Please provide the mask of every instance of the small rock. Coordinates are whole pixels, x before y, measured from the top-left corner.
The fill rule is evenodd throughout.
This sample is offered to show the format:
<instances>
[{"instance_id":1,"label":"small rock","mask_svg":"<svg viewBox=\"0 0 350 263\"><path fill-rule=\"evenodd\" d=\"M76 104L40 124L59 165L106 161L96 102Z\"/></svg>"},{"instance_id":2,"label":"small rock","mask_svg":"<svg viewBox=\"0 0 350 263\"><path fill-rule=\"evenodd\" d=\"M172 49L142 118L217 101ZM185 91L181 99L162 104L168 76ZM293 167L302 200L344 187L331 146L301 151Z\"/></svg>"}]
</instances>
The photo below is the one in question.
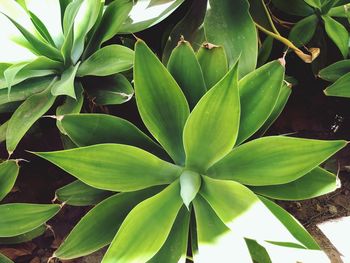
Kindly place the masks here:
<instances>
[{"instance_id":1,"label":"small rock","mask_svg":"<svg viewBox=\"0 0 350 263\"><path fill-rule=\"evenodd\" d=\"M329 209L329 212L333 215L338 213L336 212L338 212L336 207L334 205L330 205L328 209Z\"/></svg>"},{"instance_id":2,"label":"small rock","mask_svg":"<svg viewBox=\"0 0 350 263\"><path fill-rule=\"evenodd\" d=\"M316 211L321 212L322 211L322 207L318 204L316 204Z\"/></svg>"},{"instance_id":3,"label":"small rock","mask_svg":"<svg viewBox=\"0 0 350 263\"><path fill-rule=\"evenodd\" d=\"M296 202L295 203L297 209L301 209L302 205L300 204L302 203Z\"/></svg>"}]
</instances>

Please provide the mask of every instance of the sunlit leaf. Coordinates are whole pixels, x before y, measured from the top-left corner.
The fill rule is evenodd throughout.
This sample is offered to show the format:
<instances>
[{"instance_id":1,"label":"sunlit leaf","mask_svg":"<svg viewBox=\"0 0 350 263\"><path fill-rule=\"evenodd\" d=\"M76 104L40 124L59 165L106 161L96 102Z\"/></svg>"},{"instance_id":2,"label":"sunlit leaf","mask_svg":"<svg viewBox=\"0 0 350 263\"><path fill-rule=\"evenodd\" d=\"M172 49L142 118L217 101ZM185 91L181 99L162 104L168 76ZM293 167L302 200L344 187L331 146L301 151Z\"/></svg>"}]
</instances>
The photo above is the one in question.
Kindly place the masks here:
<instances>
[{"instance_id":1,"label":"sunlit leaf","mask_svg":"<svg viewBox=\"0 0 350 263\"><path fill-rule=\"evenodd\" d=\"M350 72L350 60L346 59L347 60L342 60L335 62L337 63L332 64L325 68L320 71L318 75L321 78L328 81L334 82L341 78L344 75Z\"/></svg>"},{"instance_id":2,"label":"sunlit leaf","mask_svg":"<svg viewBox=\"0 0 350 263\"><path fill-rule=\"evenodd\" d=\"M324 92L327 96L346 97L350 97L349 82L350 84L350 72L347 73L341 77L335 82L324 90Z\"/></svg>"},{"instance_id":3,"label":"sunlit leaf","mask_svg":"<svg viewBox=\"0 0 350 263\"><path fill-rule=\"evenodd\" d=\"M5 161L0 164L0 201L11 191L14 185L19 172L19 166L16 160L9 160Z\"/></svg>"},{"instance_id":4,"label":"sunlit leaf","mask_svg":"<svg viewBox=\"0 0 350 263\"><path fill-rule=\"evenodd\" d=\"M18 244L30 241L37 237L41 235L46 231L47 227L46 225L42 225L28 232L16 236L6 237L0 237L0 245L7 245ZM1 256L0 258L0 262L3 263L1 260Z\"/></svg>"}]
</instances>

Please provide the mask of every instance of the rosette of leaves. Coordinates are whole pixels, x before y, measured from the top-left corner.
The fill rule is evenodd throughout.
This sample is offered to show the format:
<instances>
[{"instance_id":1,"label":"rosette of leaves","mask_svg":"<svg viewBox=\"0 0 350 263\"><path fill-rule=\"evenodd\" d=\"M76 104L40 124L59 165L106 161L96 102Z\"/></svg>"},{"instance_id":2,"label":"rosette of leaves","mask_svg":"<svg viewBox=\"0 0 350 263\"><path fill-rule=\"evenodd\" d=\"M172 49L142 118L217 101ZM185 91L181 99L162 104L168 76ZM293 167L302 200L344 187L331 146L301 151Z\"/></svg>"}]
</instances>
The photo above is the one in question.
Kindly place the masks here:
<instances>
[{"instance_id":1,"label":"rosette of leaves","mask_svg":"<svg viewBox=\"0 0 350 263\"><path fill-rule=\"evenodd\" d=\"M238 81L237 64L212 86L206 86L204 52L213 51L205 48L196 55L188 42L182 40L172 53L166 69L144 42L138 40L135 49L134 77L137 106L144 123L157 142L152 139L129 122L117 117L95 114L77 114L61 116L60 120L62 127L79 148L61 151L34 153L53 163L80 180L57 191L58 198L74 205L98 204L81 219L53 256L64 260L83 256L109 245L102 262L185 262L186 258L196 262L214 262L218 259L222 262L276 262L276 255L282 254L292 260L303 262L305 258L311 257L318 262L326 260L318 245L301 225L288 213L269 199L288 200L302 200L328 193L336 188L336 177L319 166L324 161L346 145L346 141L326 141L277 136L265 137L249 140L251 136L258 133L275 118L283 107L281 95L287 87L283 85L284 69L280 61L273 61L250 73Z\"/></svg>"},{"instance_id":2,"label":"rosette of leaves","mask_svg":"<svg viewBox=\"0 0 350 263\"><path fill-rule=\"evenodd\" d=\"M46 222L60 211L60 206L55 204L39 204L17 203L11 203L9 204L0 204L0 245L9 244L16 244L29 241L38 236L43 234L47 230ZM0 203L4 198L12 190L19 172L19 167L18 160L8 160L2 162L0 165ZM3 255L0 254L0 262L12 262Z\"/></svg>"},{"instance_id":3,"label":"rosette of leaves","mask_svg":"<svg viewBox=\"0 0 350 263\"><path fill-rule=\"evenodd\" d=\"M147 28L164 19L181 4L184 0L154 1L156 0L140 1L124 0L112 1L107 5L101 0L55 0L49 1L23 0L19 1L11 0L5 0L0 3L1 48L0 55L0 108L2 112L14 112L9 121L2 125L1 129L2 135L6 132L5 136L7 149L11 156L20 140L33 124L54 105L58 97L64 96L64 101L57 109L57 114L79 113L83 103L83 90L87 91L89 97L93 98L93 102L101 105L118 104L128 101L133 95L133 89L126 77L122 73L132 68L134 52L130 49L119 44L103 45L118 33L127 33L139 31ZM103 76L103 86L99 85ZM95 83L92 87L89 83Z\"/></svg>"}]
</instances>

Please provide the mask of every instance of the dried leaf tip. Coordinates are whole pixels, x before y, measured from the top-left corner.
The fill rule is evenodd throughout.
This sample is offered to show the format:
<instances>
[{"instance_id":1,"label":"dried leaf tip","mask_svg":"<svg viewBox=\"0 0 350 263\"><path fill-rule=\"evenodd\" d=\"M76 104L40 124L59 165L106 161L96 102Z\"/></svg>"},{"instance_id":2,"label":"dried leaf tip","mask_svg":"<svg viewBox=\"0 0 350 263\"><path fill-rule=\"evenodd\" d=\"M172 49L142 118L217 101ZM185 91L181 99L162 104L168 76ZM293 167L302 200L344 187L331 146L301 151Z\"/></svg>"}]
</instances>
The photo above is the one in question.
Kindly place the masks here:
<instances>
[{"instance_id":1,"label":"dried leaf tip","mask_svg":"<svg viewBox=\"0 0 350 263\"><path fill-rule=\"evenodd\" d=\"M203 43L202 47L210 50L214 48L218 48L220 46L213 44L212 44L208 42L204 43Z\"/></svg>"},{"instance_id":2,"label":"dried leaf tip","mask_svg":"<svg viewBox=\"0 0 350 263\"><path fill-rule=\"evenodd\" d=\"M286 65L286 61L284 55L283 57L278 59L278 61L284 68Z\"/></svg>"},{"instance_id":3,"label":"dried leaf tip","mask_svg":"<svg viewBox=\"0 0 350 263\"><path fill-rule=\"evenodd\" d=\"M188 43L188 40L187 42L182 34L180 37L180 41L179 39L177 46L179 46L179 45Z\"/></svg>"}]
</instances>

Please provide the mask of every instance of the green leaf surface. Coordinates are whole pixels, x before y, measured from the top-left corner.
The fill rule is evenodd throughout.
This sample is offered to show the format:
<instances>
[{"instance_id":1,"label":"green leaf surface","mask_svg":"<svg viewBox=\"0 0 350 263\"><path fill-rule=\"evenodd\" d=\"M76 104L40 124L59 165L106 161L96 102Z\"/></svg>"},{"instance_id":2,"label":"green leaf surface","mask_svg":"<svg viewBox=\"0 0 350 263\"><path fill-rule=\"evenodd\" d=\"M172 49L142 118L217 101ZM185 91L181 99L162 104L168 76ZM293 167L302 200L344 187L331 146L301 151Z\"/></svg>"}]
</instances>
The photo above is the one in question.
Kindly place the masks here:
<instances>
[{"instance_id":1,"label":"green leaf surface","mask_svg":"<svg viewBox=\"0 0 350 263\"><path fill-rule=\"evenodd\" d=\"M350 91L349 87L350 81L350 72L348 73L347 73L341 77L335 82L324 90L324 92L327 96L344 97L350 97Z\"/></svg>"},{"instance_id":2,"label":"green leaf surface","mask_svg":"<svg viewBox=\"0 0 350 263\"><path fill-rule=\"evenodd\" d=\"M88 206L97 204L108 197L113 194L113 192L97 189L87 185L80 181L78 180L64 186L57 190L56 189L55 195L57 199L69 205L76 206Z\"/></svg>"},{"instance_id":3,"label":"green leaf surface","mask_svg":"<svg viewBox=\"0 0 350 263\"><path fill-rule=\"evenodd\" d=\"M256 193L273 199L282 200L304 200L314 198L322 195L327 194L337 189L336 182L337 180L335 175L323 169L318 167L313 170L302 177L296 180L286 184L277 185L269 186L263 186L251 187L250 189Z\"/></svg>"},{"instance_id":4,"label":"green leaf surface","mask_svg":"<svg viewBox=\"0 0 350 263\"><path fill-rule=\"evenodd\" d=\"M12 263L14 262L2 254L0 252L0 263Z\"/></svg>"},{"instance_id":5,"label":"green leaf surface","mask_svg":"<svg viewBox=\"0 0 350 263\"><path fill-rule=\"evenodd\" d=\"M307 45L314 35L319 21L318 17L315 15L311 15L297 22L293 27L289 34L289 39L292 43L298 47L304 46Z\"/></svg>"},{"instance_id":6,"label":"green leaf surface","mask_svg":"<svg viewBox=\"0 0 350 263\"><path fill-rule=\"evenodd\" d=\"M344 60L338 61L330 65L323 69L319 72L318 76L323 79L332 82L334 82L341 78L344 75L350 72L350 59L348 59Z\"/></svg>"},{"instance_id":7,"label":"green leaf surface","mask_svg":"<svg viewBox=\"0 0 350 263\"><path fill-rule=\"evenodd\" d=\"M160 22L166 18L178 8L185 0L161 0L163 1L155 0L144 0L142 1L134 1L134 5L128 17L125 21L120 29L121 32L126 33L133 33L141 31L146 29Z\"/></svg>"},{"instance_id":8,"label":"green leaf surface","mask_svg":"<svg viewBox=\"0 0 350 263\"><path fill-rule=\"evenodd\" d=\"M296 180L312 170L342 148L346 146L347 142L338 140L328 141L305 139L281 136L272 136L254 140L233 149L231 153L213 166L208 172L210 176L220 179L237 181L241 183L254 186L275 185L288 183Z\"/></svg>"},{"instance_id":9,"label":"green leaf surface","mask_svg":"<svg viewBox=\"0 0 350 263\"><path fill-rule=\"evenodd\" d=\"M169 71L177 82L185 95L189 104L189 105L192 110L202 96L206 93L206 86L201 68L201 67L191 46L188 42L184 40L180 40L177 47L172 51L167 67Z\"/></svg>"},{"instance_id":10,"label":"green leaf surface","mask_svg":"<svg viewBox=\"0 0 350 263\"><path fill-rule=\"evenodd\" d=\"M293 5L290 4L290 2L283 0L272 0L273 5L277 7L279 9L288 14L300 16L303 16L301 17L312 15L314 12L313 8L308 5L303 1L305 0L295 0L293 1Z\"/></svg>"},{"instance_id":11,"label":"green leaf surface","mask_svg":"<svg viewBox=\"0 0 350 263\"><path fill-rule=\"evenodd\" d=\"M244 186L236 182L230 181L215 180L204 176L200 193L206 200L224 223L228 227L237 235L241 237L257 240L262 240L298 244L298 242L285 227L268 209L259 199L254 193ZM257 225L257 218L259 223Z\"/></svg>"},{"instance_id":12,"label":"green leaf surface","mask_svg":"<svg viewBox=\"0 0 350 263\"><path fill-rule=\"evenodd\" d=\"M319 0L305 0L303 1L312 7L320 9L322 5L321 1Z\"/></svg>"},{"instance_id":13,"label":"green leaf surface","mask_svg":"<svg viewBox=\"0 0 350 263\"><path fill-rule=\"evenodd\" d=\"M61 259L72 259L87 255L111 243L120 226L130 211L140 202L151 196L159 191L158 187L135 192L116 194L103 201L97 205L86 214L73 229L65 240L61 245L54 253L55 256Z\"/></svg>"},{"instance_id":14,"label":"green leaf surface","mask_svg":"<svg viewBox=\"0 0 350 263\"><path fill-rule=\"evenodd\" d=\"M19 172L19 166L16 160L9 160L2 162L0 165L0 201L11 191L14 185Z\"/></svg>"},{"instance_id":15,"label":"green leaf surface","mask_svg":"<svg viewBox=\"0 0 350 263\"><path fill-rule=\"evenodd\" d=\"M158 251L156 255L151 258L147 263L165 263L163 262L172 263L186 263L186 258L187 248L189 228L190 214L185 207L182 207L179 212L174 223L167 239L162 248Z\"/></svg>"},{"instance_id":16,"label":"green leaf surface","mask_svg":"<svg viewBox=\"0 0 350 263\"><path fill-rule=\"evenodd\" d=\"M40 34L51 46L56 47L55 43L50 34L44 23L40 20L40 18L36 16L33 12L30 11L28 12L35 27Z\"/></svg>"},{"instance_id":17,"label":"green leaf surface","mask_svg":"<svg viewBox=\"0 0 350 263\"><path fill-rule=\"evenodd\" d=\"M167 156L163 149L145 134L134 125L126 120L118 117L104 114L72 114L70 115L65 115L61 121L63 128L70 138L79 146L86 146L105 143L112 143L125 144L141 148L160 157Z\"/></svg>"},{"instance_id":18,"label":"green leaf surface","mask_svg":"<svg viewBox=\"0 0 350 263\"><path fill-rule=\"evenodd\" d=\"M95 76L106 76L114 74L128 70L132 68L133 64L134 56L134 52L130 49L126 47L119 45L109 45L104 47L97 51L84 61L80 66L77 73L78 76L81 77L90 75Z\"/></svg>"},{"instance_id":19,"label":"green leaf surface","mask_svg":"<svg viewBox=\"0 0 350 263\"><path fill-rule=\"evenodd\" d=\"M320 248L316 242L312 237L305 229L295 218L282 208L273 202L269 200L266 198L259 196L259 198L264 204L273 214L290 232L293 236L303 244L306 248L318 250Z\"/></svg>"},{"instance_id":20,"label":"green leaf surface","mask_svg":"<svg viewBox=\"0 0 350 263\"><path fill-rule=\"evenodd\" d=\"M277 100L283 82L285 69L284 68L280 61L273 61L246 75L239 83L239 91L241 107L241 111L238 137L236 143L239 144L243 142L256 132L265 122L272 112Z\"/></svg>"},{"instance_id":21,"label":"green leaf surface","mask_svg":"<svg viewBox=\"0 0 350 263\"><path fill-rule=\"evenodd\" d=\"M322 18L325 24L325 28L328 35L336 45L339 49L344 58L346 58L349 52L349 34L346 28L340 23L331 17L329 16L322 16Z\"/></svg>"},{"instance_id":22,"label":"green leaf surface","mask_svg":"<svg viewBox=\"0 0 350 263\"><path fill-rule=\"evenodd\" d=\"M114 191L132 191L141 189L156 185L160 185L167 184L175 180L181 174L181 168L170 163L164 161L145 151L135 147L127 145L115 144L99 144L96 145L62 151L34 153L37 155L53 163L83 182L89 185L99 189Z\"/></svg>"},{"instance_id":23,"label":"green leaf surface","mask_svg":"<svg viewBox=\"0 0 350 263\"><path fill-rule=\"evenodd\" d=\"M226 155L230 151L234 145L237 137L239 125L240 113L240 106L238 90L238 74L237 70L238 66L237 64L226 76L209 91L202 98L191 113L185 125L184 132L184 143L186 155L186 167L202 173L206 171L209 167Z\"/></svg>"},{"instance_id":24,"label":"green leaf surface","mask_svg":"<svg viewBox=\"0 0 350 263\"><path fill-rule=\"evenodd\" d=\"M254 262L263 263L272 263L268 253L267 253L266 249L257 242L254 240L249 239L245 239L247 245L251 256Z\"/></svg>"},{"instance_id":25,"label":"green leaf surface","mask_svg":"<svg viewBox=\"0 0 350 263\"><path fill-rule=\"evenodd\" d=\"M46 225L42 225L28 232L16 236L8 237L4 237L0 238L0 245L9 245L18 244L30 241L39 236L45 233L46 229L47 229ZM1 257L0 259L0 263L2 263L1 261Z\"/></svg>"},{"instance_id":26,"label":"green leaf surface","mask_svg":"<svg viewBox=\"0 0 350 263\"><path fill-rule=\"evenodd\" d=\"M269 60L272 50L273 46L274 38L270 36L267 36L264 40L262 44L259 49L258 57L258 61L257 63L258 67L260 67L264 65Z\"/></svg>"},{"instance_id":27,"label":"green leaf surface","mask_svg":"<svg viewBox=\"0 0 350 263\"><path fill-rule=\"evenodd\" d=\"M60 205L48 205L32 204L12 203L10 204L0 205L0 237L10 237L20 235L35 229L44 223L55 215L60 209Z\"/></svg>"},{"instance_id":28,"label":"green leaf surface","mask_svg":"<svg viewBox=\"0 0 350 263\"><path fill-rule=\"evenodd\" d=\"M183 164L185 160L185 155L182 140L182 134L185 123L189 114L189 108L185 96L176 82L171 75L143 41L139 40L136 44L135 51L134 76L137 106L143 121L150 132L159 142L177 164Z\"/></svg>"},{"instance_id":29,"label":"green leaf surface","mask_svg":"<svg viewBox=\"0 0 350 263\"><path fill-rule=\"evenodd\" d=\"M194 262L216 262L219 257L221 262L226 263L232 262L233 257L237 262L244 263L252 263L248 249L243 238L238 236L225 225L206 201L203 197L199 196L194 200L194 208L196 216L196 220L198 237L198 250L194 255Z\"/></svg>"},{"instance_id":30,"label":"green leaf surface","mask_svg":"<svg viewBox=\"0 0 350 263\"><path fill-rule=\"evenodd\" d=\"M239 76L242 77L255 69L257 61L258 49L257 32L253 21L249 13L249 4L247 0L237 0L233 2L230 0L209 0L209 4L207 8L207 12L204 23L204 28L207 41L215 44L224 46L230 66L234 65L240 57L239 70Z\"/></svg>"},{"instance_id":31,"label":"green leaf surface","mask_svg":"<svg viewBox=\"0 0 350 263\"><path fill-rule=\"evenodd\" d=\"M197 58L200 64L207 89L210 89L222 79L228 71L228 63L225 50L222 46L218 46L207 43L202 46L198 51Z\"/></svg>"},{"instance_id":32,"label":"green leaf surface","mask_svg":"<svg viewBox=\"0 0 350 263\"><path fill-rule=\"evenodd\" d=\"M338 17L349 18L350 14L349 10L350 4L343 5L331 8L328 13L329 16L334 17Z\"/></svg>"},{"instance_id":33,"label":"green leaf surface","mask_svg":"<svg viewBox=\"0 0 350 263\"><path fill-rule=\"evenodd\" d=\"M177 180L158 194L144 201L135 207L128 215L121 226L105 255L101 263L122 262L135 263L146 262L152 258L161 248L165 243L170 233L177 216L182 205L182 201L179 194L180 190L179 183Z\"/></svg>"},{"instance_id":34,"label":"green leaf surface","mask_svg":"<svg viewBox=\"0 0 350 263\"><path fill-rule=\"evenodd\" d=\"M0 143L6 140L6 133L8 125L8 121L5 122L0 125Z\"/></svg>"},{"instance_id":35,"label":"green leaf surface","mask_svg":"<svg viewBox=\"0 0 350 263\"><path fill-rule=\"evenodd\" d=\"M75 87L74 83L77 71L79 67L79 63L74 66L71 66L63 72L60 79L54 83L52 87L51 92L53 96L65 95L69 96L74 99L76 99L75 88Z\"/></svg>"},{"instance_id":36,"label":"green leaf surface","mask_svg":"<svg viewBox=\"0 0 350 263\"><path fill-rule=\"evenodd\" d=\"M200 174L197 173L192 171L186 170L181 174L180 179L180 189L181 187L180 195L184 203L188 210L190 210L190 206L189 206L192 201L196 196L199 191L201 184L201 178Z\"/></svg>"},{"instance_id":37,"label":"green leaf surface","mask_svg":"<svg viewBox=\"0 0 350 263\"><path fill-rule=\"evenodd\" d=\"M39 93L35 94L31 96L22 103L16 110L9 121L6 136L6 147L9 154L11 155L24 135L37 120L50 109L53 104L55 100L55 97L51 95L51 89L52 81L45 90Z\"/></svg>"}]
</instances>

